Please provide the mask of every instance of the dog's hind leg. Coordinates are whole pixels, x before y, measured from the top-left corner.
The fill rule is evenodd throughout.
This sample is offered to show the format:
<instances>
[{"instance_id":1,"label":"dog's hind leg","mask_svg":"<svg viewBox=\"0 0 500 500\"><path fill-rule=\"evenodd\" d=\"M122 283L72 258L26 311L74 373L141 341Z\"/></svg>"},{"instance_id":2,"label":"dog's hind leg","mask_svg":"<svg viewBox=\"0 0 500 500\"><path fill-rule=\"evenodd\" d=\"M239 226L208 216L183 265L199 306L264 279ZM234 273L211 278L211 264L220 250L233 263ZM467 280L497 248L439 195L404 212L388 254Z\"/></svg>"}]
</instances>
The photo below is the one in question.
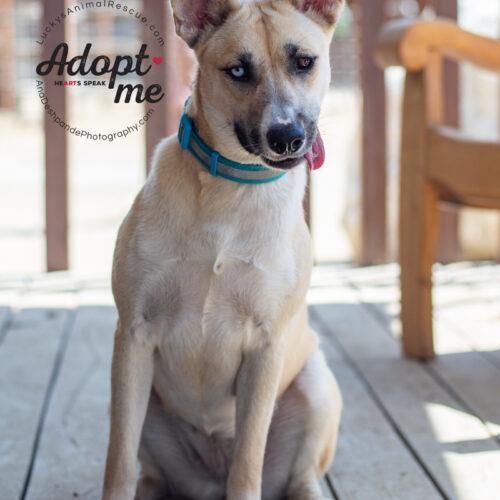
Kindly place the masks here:
<instances>
[{"instance_id":1,"label":"dog's hind leg","mask_svg":"<svg viewBox=\"0 0 500 500\"><path fill-rule=\"evenodd\" d=\"M210 448L210 439L197 431L189 424L181 419L166 413L156 392L152 390L143 429L139 451L139 460L141 464L141 477L137 489L136 500L179 500L186 499L209 500L222 500L225 493L225 477L217 477L204 465L203 458L206 448Z\"/></svg>"},{"instance_id":2,"label":"dog's hind leg","mask_svg":"<svg viewBox=\"0 0 500 500\"><path fill-rule=\"evenodd\" d=\"M333 459L335 451L342 407L342 400L336 379L326 363L323 353L318 349L311 356L294 382L296 390L302 395L303 407L305 414L303 439L293 467L287 494L288 499L305 500L322 498L319 482L326 472Z\"/></svg>"},{"instance_id":3,"label":"dog's hind leg","mask_svg":"<svg viewBox=\"0 0 500 500\"><path fill-rule=\"evenodd\" d=\"M141 476L138 482L135 496L135 500L166 500L170 498L167 492L168 490L163 478L159 477L155 474L151 474L143 470L141 472Z\"/></svg>"}]
</instances>

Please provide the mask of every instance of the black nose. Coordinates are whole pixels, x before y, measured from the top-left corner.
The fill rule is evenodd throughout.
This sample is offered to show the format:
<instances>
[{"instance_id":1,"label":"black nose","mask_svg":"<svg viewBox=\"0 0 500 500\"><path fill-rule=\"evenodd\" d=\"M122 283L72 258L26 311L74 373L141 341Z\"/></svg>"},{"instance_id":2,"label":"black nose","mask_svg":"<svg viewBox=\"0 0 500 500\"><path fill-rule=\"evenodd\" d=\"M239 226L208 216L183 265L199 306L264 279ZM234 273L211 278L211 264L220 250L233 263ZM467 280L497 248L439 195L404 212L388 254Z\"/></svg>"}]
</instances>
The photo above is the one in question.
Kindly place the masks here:
<instances>
[{"instance_id":1,"label":"black nose","mask_svg":"<svg viewBox=\"0 0 500 500\"><path fill-rule=\"evenodd\" d=\"M282 155L289 153L295 153L301 148L305 140L305 132L303 126L297 123L282 125L275 125L271 127L267 133L267 140L270 147L275 153Z\"/></svg>"}]
</instances>

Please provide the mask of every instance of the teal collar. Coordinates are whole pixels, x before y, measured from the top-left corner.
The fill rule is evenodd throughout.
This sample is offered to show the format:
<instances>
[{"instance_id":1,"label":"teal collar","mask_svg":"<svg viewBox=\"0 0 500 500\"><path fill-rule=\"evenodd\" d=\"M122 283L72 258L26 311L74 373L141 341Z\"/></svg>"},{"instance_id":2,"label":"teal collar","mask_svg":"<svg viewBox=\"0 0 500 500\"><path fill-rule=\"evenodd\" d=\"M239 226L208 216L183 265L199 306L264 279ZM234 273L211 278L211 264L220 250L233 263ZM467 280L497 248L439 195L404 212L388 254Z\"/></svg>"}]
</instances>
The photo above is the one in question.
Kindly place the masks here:
<instances>
[{"instance_id":1,"label":"teal collar","mask_svg":"<svg viewBox=\"0 0 500 500\"><path fill-rule=\"evenodd\" d=\"M215 177L218 176L231 181L243 184L260 184L267 183L278 180L286 174L286 172L277 172L268 167L261 165L243 164L229 160L208 146L199 136L194 127L192 120L185 112L181 118L178 135L178 139L182 150L186 150L190 152L201 165L206 168L211 175Z\"/></svg>"}]
</instances>

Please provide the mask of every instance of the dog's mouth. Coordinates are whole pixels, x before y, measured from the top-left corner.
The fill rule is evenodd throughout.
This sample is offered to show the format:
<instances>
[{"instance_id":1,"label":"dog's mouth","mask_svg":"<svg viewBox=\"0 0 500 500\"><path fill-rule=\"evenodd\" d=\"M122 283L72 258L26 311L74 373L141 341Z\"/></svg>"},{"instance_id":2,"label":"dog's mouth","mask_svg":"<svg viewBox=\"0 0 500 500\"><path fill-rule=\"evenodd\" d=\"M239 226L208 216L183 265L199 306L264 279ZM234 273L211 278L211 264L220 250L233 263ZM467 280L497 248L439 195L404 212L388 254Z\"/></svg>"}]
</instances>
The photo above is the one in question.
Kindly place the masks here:
<instances>
[{"instance_id":1,"label":"dog's mouth","mask_svg":"<svg viewBox=\"0 0 500 500\"><path fill-rule=\"evenodd\" d=\"M309 138L308 143L301 154L292 156L272 158L263 153L259 134L257 129L252 129L250 133L247 133L244 127L239 123L234 123L234 130L238 140L243 148L249 153L253 155L260 156L261 161L266 165L272 168L283 170L291 170L306 160L310 170L315 170L319 168L323 165L325 159L325 155L323 143L321 136L314 122L310 122L308 134Z\"/></svg>"},{"instance_id":2,"label":"dog's mouth","mask_svg":"<svg viewBox=\"0 0 500 500\"><path fill-rule=\"evenodd\" d=\"M303 156L295 157L291 157L280 160L273 160L264 156L260 156L265 163L265 164L271 167L286 170L293 168L302 162L306 158Z\"/></svg>"},{"instance_id":3,"label":"dog's mouth","mask_svg":"<svg viewBox=\"0 0 500 500\"><path fill-rule=\"evenodd\" d=\"M309 148L307 148L306 152L300 156L294 157L290 157L280 160L274 160L261 155L261 159L270 167L286 170L292 169L305 160L307 161L309 169L314 170L321 168L325 160L325 153L323 141L318 129L313 140Z\"/></svg>"}]
</instances>

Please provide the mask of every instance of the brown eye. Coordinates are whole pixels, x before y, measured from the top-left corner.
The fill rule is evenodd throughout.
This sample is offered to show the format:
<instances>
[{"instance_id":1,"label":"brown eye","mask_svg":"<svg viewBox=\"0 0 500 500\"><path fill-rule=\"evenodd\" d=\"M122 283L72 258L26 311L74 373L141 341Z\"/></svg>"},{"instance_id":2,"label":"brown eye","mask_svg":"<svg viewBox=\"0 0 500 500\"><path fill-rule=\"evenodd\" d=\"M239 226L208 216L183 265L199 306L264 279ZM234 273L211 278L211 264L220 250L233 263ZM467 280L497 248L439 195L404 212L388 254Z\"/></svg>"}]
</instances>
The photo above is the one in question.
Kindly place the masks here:
<instances>
[{"instance_id":1,"label":"brown eye","mask_svg":"<svg viewBox=\"0 0 500 500\"><path fill-rule=\"evenodd\" d=\"M301 57L297 57L295 61L297 71L308 71L313 67L314 63L314 58L310 57L302 56Z\"/></svg>"}]
</instances>

